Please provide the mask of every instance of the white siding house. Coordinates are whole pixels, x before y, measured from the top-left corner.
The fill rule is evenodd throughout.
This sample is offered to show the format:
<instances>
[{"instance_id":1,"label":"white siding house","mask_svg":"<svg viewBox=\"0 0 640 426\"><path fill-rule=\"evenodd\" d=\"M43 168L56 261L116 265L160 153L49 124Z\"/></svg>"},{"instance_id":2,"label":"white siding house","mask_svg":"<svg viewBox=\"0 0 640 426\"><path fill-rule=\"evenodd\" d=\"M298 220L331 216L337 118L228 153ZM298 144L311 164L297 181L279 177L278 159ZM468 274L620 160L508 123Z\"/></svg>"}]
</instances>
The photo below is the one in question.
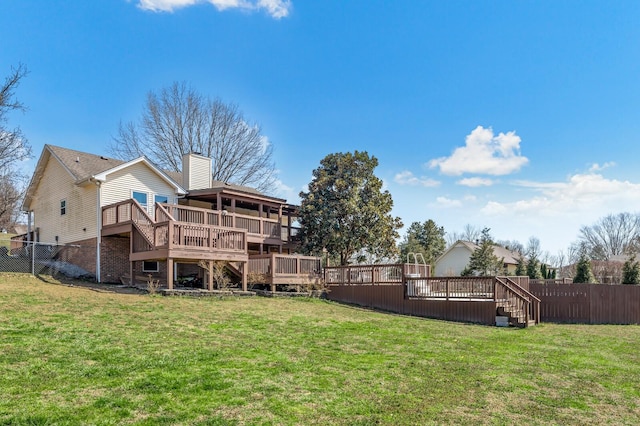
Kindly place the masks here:
<instances>
[{"instance_id":1,"label":"white siding house","mask_svg":"<svg viewBox=\"0 0 640 426\"><path fill-rule=\"evenodd\" d=\"M457 241L438 258L435 263L434 276L459 276L469 263L472 253L479 246L469 241ZM515 273L517 263L520 255L505 248L494 244L493 250L498 259L503 259L503 266L506 272L511 275Z\"/></svg>"}]
</instances>

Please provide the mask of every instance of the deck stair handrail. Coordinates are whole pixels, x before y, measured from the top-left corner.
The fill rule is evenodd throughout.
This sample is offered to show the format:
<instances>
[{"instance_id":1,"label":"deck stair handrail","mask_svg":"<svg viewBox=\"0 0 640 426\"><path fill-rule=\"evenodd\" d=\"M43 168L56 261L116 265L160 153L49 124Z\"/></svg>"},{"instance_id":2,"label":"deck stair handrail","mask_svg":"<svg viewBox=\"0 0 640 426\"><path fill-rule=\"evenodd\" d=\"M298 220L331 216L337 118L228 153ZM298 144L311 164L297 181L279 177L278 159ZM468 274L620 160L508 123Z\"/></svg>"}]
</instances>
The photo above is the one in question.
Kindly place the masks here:
<instances>
[{"instance_id":1,"label":"deck stair handrail","mask_svg":"<svg viewBox=\"0 0 640 426\"><path fill-rule=\"evenodd\" d=\"M167 210L161 203L156 202L155 207L155 212L156 222L176 221L175 220L175 219Z\"/></svg>"},{"instance_id":2,"label":"deck stair handrail","mask_svg":"<svg viewBox=\"0 0 640 426\"><path fill-rule=\"evenodd\" d=\"M131 199L131 219L133 224L149 244L153 247L155 246L154 229L155 221L151 218L147 212L135 199Z\"/></svg>"},{"instance_id":3,"label":"deck stair handrail","mask_svg":"<svg viewBox=\"0 0 640 426\"><path fill-rule=\"evenodd\" d=\"M532 322L537 325L540 320L540 299L535 296L508 277L496 277L495 296L496 303L517 320L518 324L527 327Z\"/></svg>"}]
</instances>

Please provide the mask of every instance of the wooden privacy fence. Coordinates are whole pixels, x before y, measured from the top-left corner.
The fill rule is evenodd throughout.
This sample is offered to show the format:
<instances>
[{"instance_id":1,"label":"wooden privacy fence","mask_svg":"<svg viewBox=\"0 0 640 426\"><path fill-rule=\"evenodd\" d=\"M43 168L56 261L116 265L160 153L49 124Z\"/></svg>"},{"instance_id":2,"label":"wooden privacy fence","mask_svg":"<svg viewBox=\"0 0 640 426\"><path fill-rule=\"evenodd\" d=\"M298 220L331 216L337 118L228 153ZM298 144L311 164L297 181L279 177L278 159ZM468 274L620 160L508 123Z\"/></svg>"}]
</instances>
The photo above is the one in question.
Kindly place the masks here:
<instances>
[{"instance_id":1,"label":"wooden privacy fence","mask_svg":"<svg viewBox=\"0 0 640 426\"><path fill-rule=\"evenodd\" d=\"M341 267L329 267L325 269L325 281L329 288L327 297L332 300L404 314L455 321L470 322L492 325L496 324L496 314L498 306L510 311L521 326L538 323L540 319L540 301L528 291L528 279L524 277L428 277L428 267L423 270L411 271L415 264L393 264L391 265L361 265Z\"/></svg>"},{"instance_id":2,"label":"wooden privacy fence","mask_svg":"<svg viewBox=\"0 0 640 426\"><path fill-rule=\"evenodd\" d=\"M640 286L626 285L578 284L531 284L529 290L541 300L541 321L564 323L607 324L640 324Z\"/></svg>"},{"instance_id":3,"label":"wooden privacy fence","mask_svg":"<svg viewBox=\"0 0 640 426\"><path fill-rule=\"evenodd\" d=\"M401 314L462 322L470 322L491 325L495 325L496 309L496 303L492 301L485 301L453 299L433 299L409 298L405 296L405 286L400 283L370 284L346 285L329 285L329 290L326 297L331 300L368 307Z\"/></svg>"}]
</instances>

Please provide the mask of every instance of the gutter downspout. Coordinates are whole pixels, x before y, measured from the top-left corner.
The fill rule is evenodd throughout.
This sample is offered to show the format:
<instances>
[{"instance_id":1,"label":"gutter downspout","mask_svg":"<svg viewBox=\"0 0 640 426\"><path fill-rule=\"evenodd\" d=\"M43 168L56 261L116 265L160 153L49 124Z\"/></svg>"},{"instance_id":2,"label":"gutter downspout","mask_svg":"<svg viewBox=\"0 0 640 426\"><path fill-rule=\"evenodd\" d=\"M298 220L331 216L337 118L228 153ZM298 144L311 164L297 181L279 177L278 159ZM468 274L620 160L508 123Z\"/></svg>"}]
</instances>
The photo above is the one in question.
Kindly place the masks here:
<instances>
[{"instance_id":1,"label":"gutter downspout","mask_svg":"<svg viewBox=\"0 0 640 426\"><path fill-rule=\"evenodd\" d=\"M96 254L96 280L99 284L101 281L101 275L100 271L101 267L101 258L100 260L101 252L100 248L101 244L101 225L102 221L101 206L101 182L98 180L94 180L97 187L97 207L96 205L97 213L97 231Z\"/></svg>"}]
</instances>

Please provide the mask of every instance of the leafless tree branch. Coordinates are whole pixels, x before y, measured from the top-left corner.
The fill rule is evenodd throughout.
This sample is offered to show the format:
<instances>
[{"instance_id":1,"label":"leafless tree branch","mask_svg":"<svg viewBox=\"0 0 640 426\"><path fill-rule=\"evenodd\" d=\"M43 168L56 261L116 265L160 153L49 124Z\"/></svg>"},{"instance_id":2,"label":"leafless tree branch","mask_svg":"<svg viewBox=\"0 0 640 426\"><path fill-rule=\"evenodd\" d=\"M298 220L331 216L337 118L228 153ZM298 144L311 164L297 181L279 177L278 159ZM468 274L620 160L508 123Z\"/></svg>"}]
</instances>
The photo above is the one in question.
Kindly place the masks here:
<instances>
[{"instance_id":1,"label":"leafless tree branch","mask_svg":"<svg viewBox=\"0 0 640 426\"><path fill-rule=\"evenodd\" d=\"M111 153L118 158L129 159L144 155L166 170L180 172L182 164L181 160L184 153L197 152L212 158L212 179L254 187L259 190L267 191L273 187L275 167L272 158L272 148L258 125L248 122L235 104L226 104L217 98L213 100L202 96L183 83L174 83L170 87L162 89L159 93L149 93L141 118L137 123L120 123L118 134L109 148Z\"/></svg>"}]
</instances>

